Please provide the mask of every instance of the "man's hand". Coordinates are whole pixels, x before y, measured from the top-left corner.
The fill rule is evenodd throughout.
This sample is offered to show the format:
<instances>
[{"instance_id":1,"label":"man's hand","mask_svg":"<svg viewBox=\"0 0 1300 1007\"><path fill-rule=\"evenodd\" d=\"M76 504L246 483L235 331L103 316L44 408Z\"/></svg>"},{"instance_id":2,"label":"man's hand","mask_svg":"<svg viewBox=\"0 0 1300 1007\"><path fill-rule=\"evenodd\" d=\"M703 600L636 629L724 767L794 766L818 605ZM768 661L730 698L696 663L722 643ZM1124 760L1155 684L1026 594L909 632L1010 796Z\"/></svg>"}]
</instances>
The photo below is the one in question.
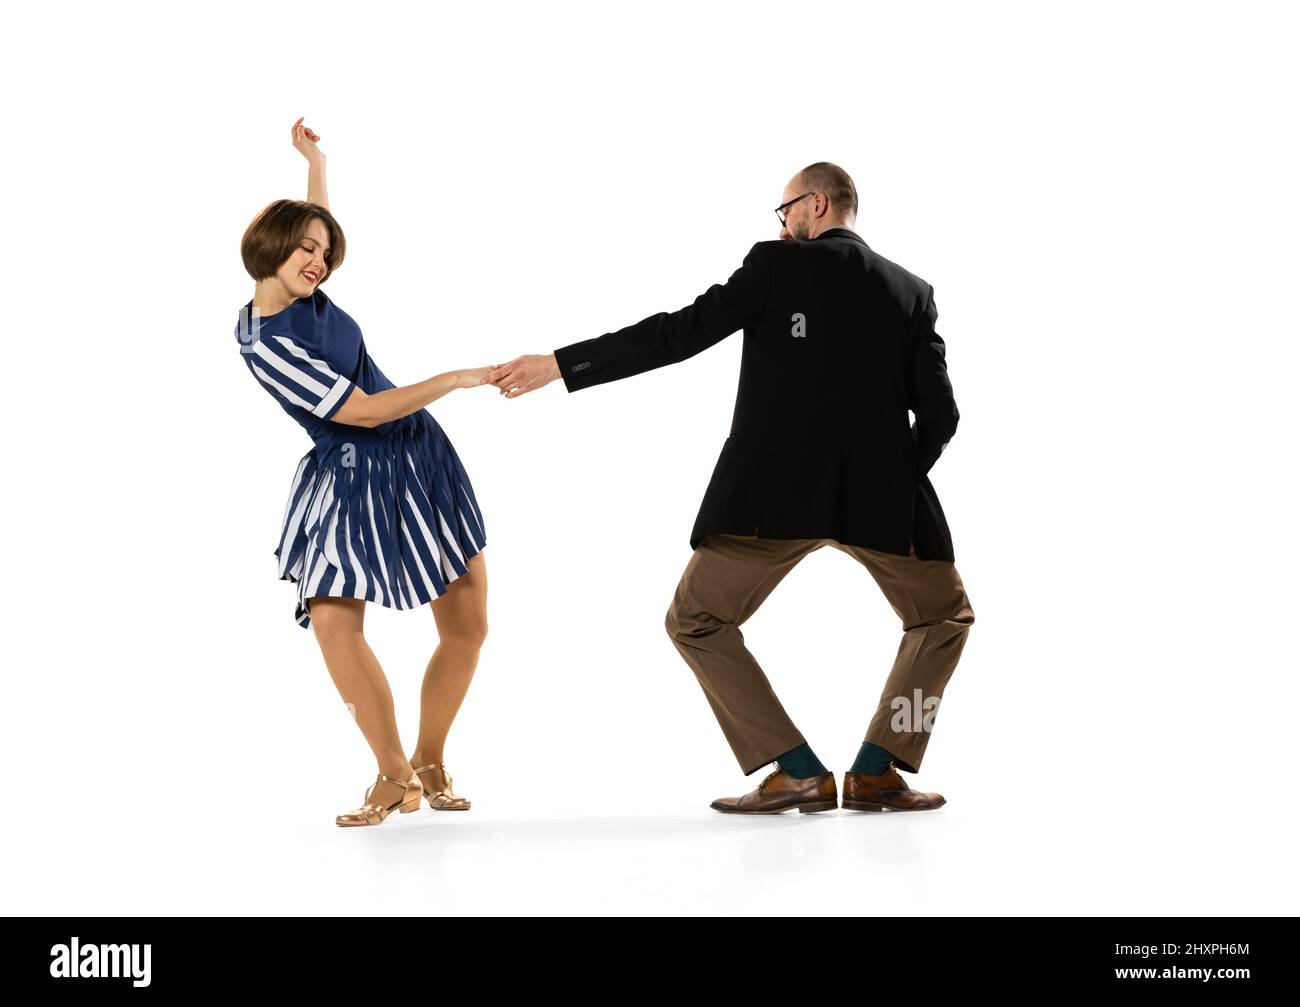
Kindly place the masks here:
<instances>
[{"instance_id":1,"label":"man's hand","mask_svg":"<svg viewBox=\"0 0 1300 1007\"><path fill-rule=\"evenodd\" d=\"M554 353L549 354L524 355L490 369L482 382L497 386L507 398L513 398L541 387L561 376Z\"/></svg>"}]
</instances>

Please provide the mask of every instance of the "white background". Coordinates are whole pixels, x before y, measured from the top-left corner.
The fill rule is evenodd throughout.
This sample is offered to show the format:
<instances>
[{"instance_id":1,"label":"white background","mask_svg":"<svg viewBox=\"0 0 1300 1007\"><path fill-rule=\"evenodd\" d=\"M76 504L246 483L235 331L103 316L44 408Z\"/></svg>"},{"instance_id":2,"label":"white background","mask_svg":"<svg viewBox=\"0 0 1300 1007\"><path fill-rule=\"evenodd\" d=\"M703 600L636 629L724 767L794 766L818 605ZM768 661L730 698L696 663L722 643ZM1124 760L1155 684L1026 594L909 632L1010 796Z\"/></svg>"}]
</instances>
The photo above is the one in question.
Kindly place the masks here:
<instances>
[{"instance_id":1,"label":"white background","mask_svg":"<svg viewBox=\"0 0 1300 1007\"><path fill-rule=\"evenodd\" d=\"M1295 912L1295 514L1296 30L1284 4L420 5L263 3L44 5L10 13L0 53L4 92L5 477L5 906L12 913L1245 914ZM445 757L470 813L402 815L374 829L337 829L333 815L357 807L376 770L272 557L292 470L311 442L246 371L232 332L253 285L238 257L244 227L273 198L306 198L306 163L289 142L299 115L319 134L348 258L325 290L361 324L374 360L398 384L566 345L687 304L779 229L771 211L795 170L825 158L851 171L861 196L857 230L874 249L933 283L962 425L933 474L977 618L915 786L949 798L933 814L721 816L708 803L761 781L741 774L696 681L663 630L698 506L732 417L741 335L680 364L569 395L560 382L510 402L488 389L458 391L430 406L466 462L487 523L490 635ZM835 549L808 556L745 627L745 637L813 748L839 778L852 761L899 641L898 621L863 568ZM436 640L431 613L370 607L366 632L394 687L404 742L414 745L419 681Z\"/></svg>"}]
</instances>

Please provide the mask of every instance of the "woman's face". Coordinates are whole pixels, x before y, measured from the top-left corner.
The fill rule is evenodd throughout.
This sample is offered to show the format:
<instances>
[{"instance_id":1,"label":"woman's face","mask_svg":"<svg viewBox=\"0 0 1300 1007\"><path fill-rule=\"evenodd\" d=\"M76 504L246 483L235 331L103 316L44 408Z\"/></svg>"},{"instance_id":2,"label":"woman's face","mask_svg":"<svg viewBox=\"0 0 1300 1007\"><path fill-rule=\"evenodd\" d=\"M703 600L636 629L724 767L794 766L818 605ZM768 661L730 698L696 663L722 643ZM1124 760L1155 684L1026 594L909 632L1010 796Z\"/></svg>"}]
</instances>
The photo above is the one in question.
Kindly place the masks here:
<instances>
[{"instance_id":1,"label":"woman's face","mask_svg":"<svg viewBox=\"0 0 1300 1007\"><path fill-rule=\"evenodd\" d=\"M280 268L277 276L294 298L309 297L324 277L326 272L325 256L329 250L329 237L328 230L321 219L317 218L310 221L305 234L295 250Z\"/></svg>"}]
</instances>

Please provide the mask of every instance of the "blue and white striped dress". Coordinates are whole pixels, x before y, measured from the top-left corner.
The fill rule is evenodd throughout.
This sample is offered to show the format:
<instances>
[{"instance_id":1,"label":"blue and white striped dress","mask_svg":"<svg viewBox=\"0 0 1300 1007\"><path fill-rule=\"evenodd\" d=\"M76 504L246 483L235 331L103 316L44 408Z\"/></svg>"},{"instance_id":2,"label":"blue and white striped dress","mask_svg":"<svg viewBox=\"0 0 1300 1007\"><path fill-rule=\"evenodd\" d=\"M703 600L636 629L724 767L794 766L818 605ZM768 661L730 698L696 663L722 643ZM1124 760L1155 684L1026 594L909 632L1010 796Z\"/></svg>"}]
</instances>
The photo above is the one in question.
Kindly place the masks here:
<instances>
[{"instance_id":1,"label":"blue and white striped dress","mask_svg":"<svg viewBox=\"0 0 1300 1007\"><path fill-rule=\"evenodd\" d=\"M416 608L444 594L452 581L466 573L466 562L486 546L484 524L470 480L445 432L425 408L371 429L331 421L356 386L371 394L394 387L369 357L359 326L319 289L271 316L251 317L251 301L243 307L236 333L242 357L254 377L309 434L315 445L299 462L292 481L275 554L280 578L297 584L296 622L310 628L309 598L324 596L353 597L399 609Z\"/></svg>"}]
</instances>

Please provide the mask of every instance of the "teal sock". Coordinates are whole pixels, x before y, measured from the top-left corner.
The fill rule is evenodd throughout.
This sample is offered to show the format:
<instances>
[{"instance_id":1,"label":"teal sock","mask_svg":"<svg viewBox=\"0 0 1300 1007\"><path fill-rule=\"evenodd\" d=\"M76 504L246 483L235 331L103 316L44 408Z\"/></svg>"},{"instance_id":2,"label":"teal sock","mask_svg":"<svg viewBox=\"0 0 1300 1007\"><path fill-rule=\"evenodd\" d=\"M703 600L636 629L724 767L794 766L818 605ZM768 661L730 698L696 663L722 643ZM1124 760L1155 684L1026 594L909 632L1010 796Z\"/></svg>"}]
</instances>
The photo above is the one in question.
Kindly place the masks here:
<instances>
[{"instance_id":1,"label":"teal sock","mask_svg":"<svg viewBox=\"0 0 1300 1007\"><path fill-rule=\"evenodd\" d=\"M864 742L851 768L851 772L867 775L879 775L887 770L893 757L888 751L877 745L868 742Z\"/></svg>"},{"instance_id":2,"label":"teal sock","mask_svg":"<svg viewBox=\"0 0 1300 1007\"><path fill-rule=\"evenodd\" d=\"M794 778L807 778L827 772L826 768L820 761L810 747L805 743L778 757L776 761L784 771Z\"/></svg>"}]
</instances>

